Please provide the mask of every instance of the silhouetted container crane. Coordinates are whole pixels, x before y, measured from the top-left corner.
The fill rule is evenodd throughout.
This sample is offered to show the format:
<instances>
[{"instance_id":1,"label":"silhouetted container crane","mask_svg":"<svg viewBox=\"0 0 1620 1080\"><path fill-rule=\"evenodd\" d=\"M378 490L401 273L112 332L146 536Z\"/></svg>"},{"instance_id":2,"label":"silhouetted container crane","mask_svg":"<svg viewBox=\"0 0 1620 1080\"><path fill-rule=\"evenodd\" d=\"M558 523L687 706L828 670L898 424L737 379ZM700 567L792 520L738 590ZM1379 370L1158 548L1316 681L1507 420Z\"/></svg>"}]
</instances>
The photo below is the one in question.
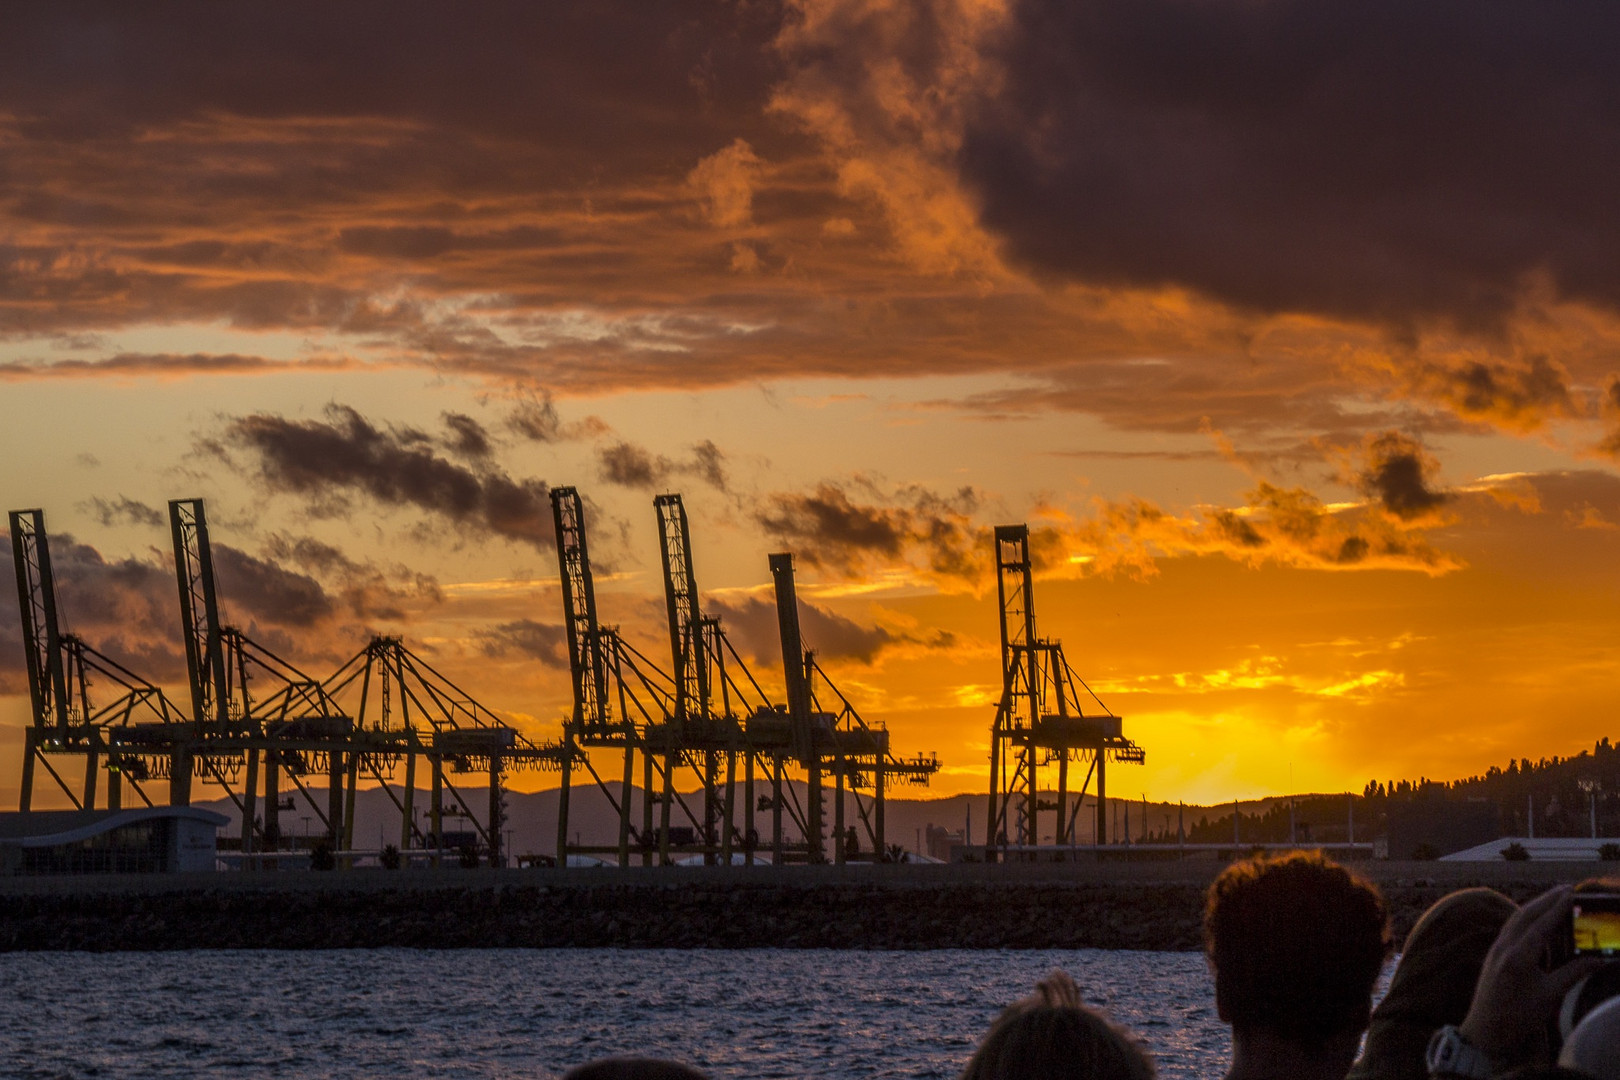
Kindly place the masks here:
<instances>
[{"instance_id":1,"label":"silhouetted container crane","mask_svg":"<svg viewBox=\"0 0 1620 1080\"><path fill-rule=\"evenodd\" d=\"M321 682L221 620L211 547L203 500L181 499L168 502L198 754L203 771L224 789L242 815L242 851L279 847L280 778L284 776L298 789L319 819L333 850L351 846L353 794L357 747L350 744L355 722L330 698ZM171 777L171 804L189 803L191 768L180 768L180 753ZM324 772L328 777L327 806L323 812L302 778L312 772ZM220 767L224 761L245 763L245 775L240 791ZM257 827L257 805L260 765L263 769L263 816Z\"/></svg>"},{"instance_id":2,"label":"silhouetted container crane","mask_svg":"<svg viewBox=\"0 0 1620 1080\"><path fill-rule=\"evenodd\" d=\"M192 713L186 717L156 686L61 629L42 511L13 511L10 519L33 716L25 737L21 807L29 808L38 763L77 807L95 808L99 769L108 772L107 806L119 807L124 782L151 806L141 781L168 778L170 804L187 805L196 779L219 786L240 812L244 866L271 865L282 848L283 779L303 795L344 866L353 848L356 791L362 776L377 783L400 812L400 850L437 859L443 854L445 815L470 820L493 865L502 863L505 772L519 768L561 770L558 852L612 850L628 866L635 846L645 864L687 853L729 862L739 848L751 863L759 847L755 811L772 811L770 845L774 861L827 861L823 778L836 785L833 862L847 857L844 789L849 788L877 858L884 854L884 790L893 777L924 784L939 765L932 757L903 761L890 755L886 730L866 724L802 646L790 555L772 556L790 702L774 705L725 635L720 619L703 615L692 563L688 521L679 494L656 497L672 665L668 674L597 619L581 498L572 487L552 491L574 700L559 743L535 744L393 637L376 637L326 680L315 679L223 620L204 505L200 499L172 500L169 509ZM618 749L623 756L617 848L570 847L566 839L571 769L582 766L611 800L615 797L591 763L590 749ZM450 774L486 773L489 807L481 823ZM414 801L419 759L432 772L428 829L417 824ZM85 783L76 793L48 759L66 753L85 757ZM701 785L701 813L676 788L676 773L690 767ZM632 826L631 793L638 750L644 774L641 828ZM810 803L803 807L785 773L793 765L809 776ZM326 806L319 806L304 778L314 773L328 777ZM91 683L117 689L115 700L97 704ZM771 795L756 799L756 771L763 770ZM742 765L743 814L737 812L738 765ZM837 707L821 708L818 685ZM677 806L691 827L674 823ZM446 790L458 809L444 807ZM802 839L787 839L790 823Z\"/></svg>"},{"instance_id":3,"label":"silhouetted container crane","mask_svg":"<svg viewBox=\"0 0 1620 1080\"><path fill-rule=\"evenodd\" d=\"M566 728L571 749L565 769L584 764L620 814L620 865L630 862L632 842L645 862L670 863L676 856L701 854L706 861L752 860L762 846L755 824L758 809L772 812L769 843L773 862L827 861L821 776L851 787L875 852L882 852L881 817L859 793L894 776L925 780L938 766L928 758L903 763L886 754L887 732L868 728L841 695L839 712L818 712L808 678L819 671L800 643L789 559L785 594L778 578L778 608L794 614L783 626L788 654L788 705L774 705L727 638L720 620L703 614L693 566L689 521L678 493L656 497L672 673L665 672L621 639L616 629L599 626L592 587L582 499L572 487L552 490L574 700ZM590 765L589 749L615 749L623 753L623 779L617 799ZM558 854L611 854L613 849L569 843L567 824L568 787L565 779L559 824ZM630 793L636 752L641 753L643 800L640 828L631 825ZM675 782L682 769L692 770L703 802L700 811L690 806ZM808 772L811 797L802 806L785 772L795 764ZM761 773L771 794L756 798ZM789 841L787 827L797 827L801 840ZM839 843L833 857L841 862L846 849Z\"/></svg>"},{"instance_id":4,"label":"silhouetted container crane","mask_svg":"<svg viewBox=\"0 0 1620 1080\"><path fill-rule=\"evenodd\" d=\"M770 554L787 691L792 751L807 772L810 860L825 861L823 775L830 773L834 782L833 862L841 865L849 854L845 819L846 787L852 795L875 858L886 857L885 804L887 787L892 778L925 785L940 766L931 754L904 761L891 754L887 729L868 724L815 661L814 653L803 646L791 553ZM823 708L815 693L816 676L839 705L836 712ZM871 789L870 800L862 794L863 789Z\"/></svg>"},{"instance_id":5,"label":"silhouetted container crane","mask_svg":"<svg viewBox=\"0 0 1620 1080\"><path fill-rule=\"evenodd\" d=\"M616 855L621 866L629 866L634 846L644 864L669 862L675 854L702 852L708 859L721 852L729 857L733 835L717 835L717 799L711 775L698 768L705 796L705 814L696 814L674 788L677 769L713 746L707 694L711 682L707 652L676 652L675 671L686 670L683 680L669 674L621 638L616 628L599 625L587 542L583 500L573 487L558 487L551 491L569 653L573 703L564 725L566 744L559 801L557 857L565 866L570 855ZM617 846L570 843L568 822L573 767L586 768L620 820ZM682 584L679 599L682 620L697 609L684 530L667 535L679 564L674 572ZM617 749L622 756L621 784L616 794L595 770L589 750ZM641 828L632 826L632 796L637 751L644 767ZM675 825L672 814L678 805L691 826ZM689 640L684 621L677 640ZM697 649L704 648L705 637L699 628Z\"/></svg>"},{"instance_id":6,"label":"silhouetted container crane","mask_svg":"<svg viewBox=\"0 0 1620 1080\"><path fill-rule=\"evenodd\" d=\"M566 744L534 744L393 638L377 637L326 681L317 680L222 620L203 501L183 498L169 505L192 714L187 718L156 687L62 629L42 511L13 511L10 520L33 717L25 736L21 808L31 806L36 761L53 777L76 807L95 808L99 767L106 766L108 808L119 807L125 782L149 805L141 780L168 778L171 805L187 805L195 778L218 784L240 812L242 855L274 853L283 846L279 820L283 777L305 797L335 850L352 849L356 786L362 771L377 780L401 811L401 848L432 842L436 858L442 845L441 798L445 788L473 823L492 863L502 862L503 774L511 769L560 767ZM427 758L433 779L430 836L415 825L412 804L417 758ZM445 773L487 773L490 805L482 824ZM45 755L78 754L86 758L84 786L76 794ZM326 807L320 806L302 778L314 772L328 776ZM91 683L110 684L120 691L115 701L96 704ZM406 774L402 799L389 783L401 762ZM359 708L351 715L338 699L357 692Z\"/></svg>"},{"instance_id":7,"label":"silhouetted container crane","mask_svg":"<svg viewBox=\"0 0 1620 1080\"><path fill-rule=\"evenodd\" d=\"M641 741L633 713L645 713L623 677L627 663L615 628L599 626L585 525L583 500L574 487L557 487L550 492L554 520L570 667L572 707L564 726L564 752L560 759L561 779L559 794L557 853L559 865L566 865L569 852L568 827L572 767L576 760L588 770L614 808L619 823L616 853L620 867L629 866L632 836L631 798L636 750ZM618 748L622 754L622 778L617 796L603 783L583 748ZM610 687L618 692L620 707L616 716Z\"/></svg>"},{"instance_id":8,"label":"silhouetted container crane","mask_svg":"<svg viewBox=\"0 0 1620 1080\"><path fill-rule=\"evenodd\" d=\"M402 851L427 843L436 861L443 851L443 793L447 788L480 839L491 865L503 865L504 773L513 768L558 768L565 747L532 743L394 637L377 636L327 680L316 680L220 619L204 505L196 499L171 501L170 511L189 672L202 749L212 775L242 811L242 852L279 847L280 777L285 776L310 804L335 850L353 849L356 790L363 771L378 781L400 811ZM487 774L487 811L481 823L460 791L445 776L449 772ZM430 831L425 836L413 818L417 759L426 758L431 774ZM301 777L313 771L328 775L327 806L323 812ZM219 761L244 759L246 777L240 793L218 765ZM400 763L405 770L402 798L389 782ZM257 827L258 771L263 766L263 817ZM359 701L351 714L338 698L357 689Z\"/></svg>"},{"instance_id":9,"label":"silhouetted container crane","mask_svg":"<svg viewBox=\"0 0 1620 1080\"><path fill-rule=\"evenodd\" d=\"M1121 718L1112 714L1072 671L1058 642L1038 638L1036 631L1028 525L997 526L994 531L1001 638L1002 690L992 727L987 844L987 856L1010 855L1010 848L1033 847L1040 842L1039 817L1042 810L1056 810L1055 844L1069 845L1075 842L1075 821L1094 773L1097 781L1094 844L1107 844L1106 777L1108 761L1140 763L1146 759L1142 748L1123 735ZM1057 797L1054 807L1040 802L1038 780L1042 765L1057 764ZM1071 811L1068 804L1070 760L1088 762L1088 772ZM1103 711L1085 714L1080 688Z\"/></svg>"},{"instance_id":10,"label":"silhouetted container crane","mask_svg":"<svg viewBox=\"0 0 1620 1080\"><path fill-rule=\"evenodd\" d=\"M152 775L143 754L155 741L161 748L170 742L164 733L182 730L184 717L168 700L161 689L62 629L43 510L10 511L9 522L18 587L22 631L31 707L31 722L25 731L19 805L23 812L31 808L36 760L78 809L96 809L99 770L107 771L106 809L121 807L124 782L149 806L153 804L139 783ZM84 755L84 782L77 795L51 764L47 755ZM117 693L110 701L99 702L91 687L94 683L109 684Z\"/></svg>"}]
</instances>

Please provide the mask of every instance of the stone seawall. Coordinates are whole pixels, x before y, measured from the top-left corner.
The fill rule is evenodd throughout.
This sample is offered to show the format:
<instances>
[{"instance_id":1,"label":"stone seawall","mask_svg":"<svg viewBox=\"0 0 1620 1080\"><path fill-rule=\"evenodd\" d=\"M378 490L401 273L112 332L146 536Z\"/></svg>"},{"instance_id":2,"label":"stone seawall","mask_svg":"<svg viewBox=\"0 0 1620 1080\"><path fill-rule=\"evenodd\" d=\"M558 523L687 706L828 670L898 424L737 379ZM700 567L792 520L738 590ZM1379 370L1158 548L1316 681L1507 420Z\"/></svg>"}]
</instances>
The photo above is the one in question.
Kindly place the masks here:
<instances>
[{"instance_id":1,"label":"stone seawall","mask_svg":"<svg viewBox=\"0 0 1620 1080\"><path fill-rule=\"evenodd\" d=\"M1030 948L1197 949L1204 890L1213 872L1092 875L978 875L922 874L818 875L810 873L724 874L675 879L667 873L572 877L504 872L421 875L346 874L210 875L179 881L136 879L113 881L66 880L0 885L0 950L150 950L216 948L320 949L386 947L867 948ZM1382 883L1401 937L1427 905L1455 888L1484 882L1521 900L1575 873L1386 878Z\"/></svg>"}]
</instances>

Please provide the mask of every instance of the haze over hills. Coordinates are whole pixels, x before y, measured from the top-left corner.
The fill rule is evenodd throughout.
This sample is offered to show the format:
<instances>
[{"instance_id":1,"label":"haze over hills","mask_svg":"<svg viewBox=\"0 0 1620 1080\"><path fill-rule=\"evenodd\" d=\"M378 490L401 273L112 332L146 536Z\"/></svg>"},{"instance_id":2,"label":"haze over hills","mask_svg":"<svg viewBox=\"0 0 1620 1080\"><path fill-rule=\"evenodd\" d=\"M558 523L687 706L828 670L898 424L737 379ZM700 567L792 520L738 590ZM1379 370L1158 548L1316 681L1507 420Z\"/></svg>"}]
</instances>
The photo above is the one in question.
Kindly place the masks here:
<instances>
[{"instance_id":1,"label":"haze over hills","mask_svg":"<svg viewBox=\"0 0 1620 1080\"><path fill-rule=\"evenodd\" d=\"M960 833L966 828L971 841L983 843L988 796L981 794L925 799L889 798L886 803L887 842L913 850L926 850L926 828L933 826ZM555 853L559 788L530 793L510 792L506 795L508 850L515 855ZM369 850L400 841L399 811L382 788L368 788L356 793L354 838L356 849ZM593 785L571 789L569 827L579 843L609 845L617 841L617 813L602 790ZM320 817L301 793L293 791L293 809L280 811L284 835L320 834ZM1116 837L1128 814L1132 838L1142 835L1142 803L1111 799ZM1175 803L1147 803L1148 828L1155 833L1177 829L1178 808ZM229 798L193 804L223 814L231 820L221 835L236 835L241 817ZM1080 843L1090 842L1095 800L1089 795L1076 822ZM1181 807L1188 829L1203 817L1216 817L1231 810L1226 807ZM1288 802L1286 797L1240 803L1244 815L1262 813ZM481 788L463 790L467 805L480 817L487 808L487 793ZM447 792L444 800L446 832L461 828L455 815L461 810ZM846 797L846 823L857 825L863 851L868 847L853 798ZM431 792L419 788L413 798L418 818L425 823ZM755 812L762 847L768 847L769 810ZM642 811L642 788L631 787L632 822L639 822ZM701 791L680 793L695 815L702 816ZM325 808L326 788L310 787L315 805ZM805 799L805 785L796 781L792 786L802 806ZM672 813L672 824L688 824L678 805ZM833 820L830 790L827 820L829 831ZM610 782L607 789L617 799L619 784ZM1046 814L1042 822L1049 830L1052 818Z\"/></svg>"}]
</instances>

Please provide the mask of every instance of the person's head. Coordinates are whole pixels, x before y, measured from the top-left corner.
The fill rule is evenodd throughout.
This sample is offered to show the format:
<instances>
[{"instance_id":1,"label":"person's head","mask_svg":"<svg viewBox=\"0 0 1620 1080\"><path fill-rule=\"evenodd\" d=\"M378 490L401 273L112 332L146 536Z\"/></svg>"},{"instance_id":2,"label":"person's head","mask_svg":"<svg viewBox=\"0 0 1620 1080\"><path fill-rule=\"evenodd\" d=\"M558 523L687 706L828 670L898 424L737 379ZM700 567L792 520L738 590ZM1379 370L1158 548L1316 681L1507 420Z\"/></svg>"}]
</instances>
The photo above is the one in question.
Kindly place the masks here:
<instances>
[{"instance_id":1,"label":"person's head","mask_svg":"<svg viewBox=\"0 0 1620 1080\"><path fill-rule=\"evenodd\" d=\"M657 1059L637 1057L618 1057L603 1059L577 1066L564 1074L563 1080L707 1080L705 1074L691 1067L679 1063Z\"/></svg>"},{"instance_id":2,"label":"person's head","mask_svg":"<svg viewBox=\"0 0 1620 1080\"><path fill-rule=\"evenodd\" d=\"M1155 1072L1152 1062L1129 1035L1083 1005L1077 988L1067 974L1056 972L1037 985L1036 994L1007 1008L992 1026L962 1074L961 1080L1153 1080Z\"/></svg>"},{"instance_id":3,"label":"person's head","mask_svg":"<svg viewBox=\"0 0 1620 1080\"><path fill-rule=\"evenodd\" d=\"M1348 1040L1350 1051L1369 1020L1372 990L1390 947L1386 906L1376 887L1317 853L1293 853L1276 857L1260 856L1232 864L1209 888L1204 919L1206 953L1214 973L1218 1014L1239 1035L1270 1036L1312 1052Z\"/></svg>"}]
</instances>

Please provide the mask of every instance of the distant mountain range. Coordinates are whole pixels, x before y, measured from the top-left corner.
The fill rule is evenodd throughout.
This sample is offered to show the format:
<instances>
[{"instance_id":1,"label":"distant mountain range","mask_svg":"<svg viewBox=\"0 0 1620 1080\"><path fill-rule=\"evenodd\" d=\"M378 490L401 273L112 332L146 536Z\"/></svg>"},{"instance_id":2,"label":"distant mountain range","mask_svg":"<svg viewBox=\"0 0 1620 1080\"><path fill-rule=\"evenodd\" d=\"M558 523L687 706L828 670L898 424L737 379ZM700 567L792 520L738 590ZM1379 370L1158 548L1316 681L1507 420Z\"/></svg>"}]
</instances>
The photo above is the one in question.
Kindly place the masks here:
<instances>
[{"instance_id":1,"label":"distant mountain range","mask_svg":"<svg viewBox=\"0 0 1620 1080\"><path fill-rule=\"evenodd\" d=\"M887 798L885 815L887 842L926 853L926 833L929 825L967 835L972 842L984 842L988 796L979 794L926 799ZM506 793L507 850L512 854L555 854L560 789L553 788L531 793ZM590 846L616 844L619 820L608 795L592 784L571 788L568 831ZM356 793L354 841L356 849L368 850L399 843L401 827L399 811L381 788L369 788ZM282 834L293 836L322 833L320 818L301 794L293 791L294 808L280 811ZM1154 831L1176 829L1177 805L1172 803L1148 803L1148 826ZM195 803L231 818L224 835L239 833L241 817L229 798ZM480 787L460 788L469 808L481 819L487 810L487 792ZM1080 842L1089 842L1094 799L1088 795L1077 825ZM868 844L853 799L846 796L846 824L857 825L863 851ZM1142 802L1133 800L1128 808L1132 836L1141 835ZM755 825L763 846L768 845L770 811L756 811ZM413 801L419 820L425 821L431 793L418 788ZM459 828L451 812L460 808L447 793L444 799L446 833ZM1287 802L1285 798L1244 802L1245 814ZM640 823L642 789L631 787L632 823ZM681 797L701 819L702 792L685 792ZM1220 808L1185 807L1188 828L1202 815ZM1122 829L1126 803L1114 799L1115 834ZM314 803L325 810L326 788L310 787ZM689 824L678 805L672 811L672 825ZM801 806L805 800L805 784L792 783ZM607 790L616 801L621 785L609 782ZM828 791L827 827L831 830L833 814ZM1043 827L1051 829L1051 815L1043 815ZM792 824L785 827L796 837Z\"/></svg>"}]
</instances>

